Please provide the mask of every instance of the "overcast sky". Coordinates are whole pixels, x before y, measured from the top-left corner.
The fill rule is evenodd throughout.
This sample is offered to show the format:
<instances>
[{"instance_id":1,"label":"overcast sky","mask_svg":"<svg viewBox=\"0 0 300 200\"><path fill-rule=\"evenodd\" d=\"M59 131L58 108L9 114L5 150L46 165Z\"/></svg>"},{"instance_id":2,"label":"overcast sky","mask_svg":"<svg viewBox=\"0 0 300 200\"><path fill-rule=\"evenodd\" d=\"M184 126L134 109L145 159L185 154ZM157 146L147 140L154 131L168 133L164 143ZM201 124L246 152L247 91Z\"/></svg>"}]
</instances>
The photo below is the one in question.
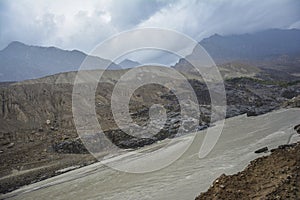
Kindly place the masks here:
<instances>
[{"instance_id":1,"label":"overcast sky","mask_svg":"<svg viewBox=\"0 0 300 200\"><path fill-rule=\"evenodd\" d=\"M20 0L16 1L8 0L0 0L0 49L4 48L10 41L19 41L28 44L47 46L56 46L65 49L78 49L85 52L88 52L105 39L122 31L139 27L157 27L173 29L184 33L199 41L204 37L207 37L215 33L226 35L257 31L269 28L300 28L300 0L200 0L196 1L180 0L172 0L168 1L160 0L86 0L79 1L73 0L44 0L40 1L32 0Z\"/></svg>"}]
</instances>

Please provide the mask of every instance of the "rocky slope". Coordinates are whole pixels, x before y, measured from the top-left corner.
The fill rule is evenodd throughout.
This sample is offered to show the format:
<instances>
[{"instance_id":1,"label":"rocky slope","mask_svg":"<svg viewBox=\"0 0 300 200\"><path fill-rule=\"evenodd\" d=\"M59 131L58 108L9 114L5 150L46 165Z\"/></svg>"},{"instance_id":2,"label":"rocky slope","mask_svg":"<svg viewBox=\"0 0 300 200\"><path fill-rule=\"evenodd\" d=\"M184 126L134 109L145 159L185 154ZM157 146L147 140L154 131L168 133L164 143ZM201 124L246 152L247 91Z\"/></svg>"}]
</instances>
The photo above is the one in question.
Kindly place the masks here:
<instances>
[{"instance_id":1,"label":"rocky slope","mask_svg":"<svg viewBox=\"0 0 300 200\"><path fill-rule=\"evenodd\" d=\"M289 199L299 199L300 195L300 143L282 146L272 151L271 155L259 158L251 162L245 170L233 175L226 175L224 174L214 181L212 186L207 190L209 191L200 194L195 200L203 200L212 199L212 200L223 199L237 200L244 199L280 199L284 200Z\"/></svg>"},{"instance_id":2,"label":"rocky slope","mask_svg":"<svg viewBox=\"0 0 300 200\"><path fill-rule=\"evenodd\" d=\"M17 138L19 134L26 138L28 133L46 131L57 132L62 134L69 138L74 138L76 134L72 113L72 96L73 82L75 75L74 71L41 79L26 81L8 85L0 88L0 124L2 128L0 132L3 135L11 135L12 138ZM227 100L227 118L241 114L246 113L250 116L261 114L280 107L287 100L299 95L300 91L299 82L287 82L265 81L260 79L250 78L233 78L225 81L225 85ZM177 121L180 121L179 115L180 108L175 95L165 87L156 85L149 85L140 88L134 94L131 100L131 111L133 118L137 119L137 123L147 123L149 108L154 103L160 103L168 107L168 115L170 119L179 116ZM110 107L110 97L117 79L126 71L119 70L106 72L104 79L105 83L101 83L97 89L95 101L97 114L101 124L105 130L112 130L117 128L114 122ZM188 81L194 89L200 105L201 117L200 126L208 126L210 115L210 96L206 85L199 80L193 79ZM166 126L162 131L165 132L163 139L172 135L170 132L177 132L169 127L178 126L173 123ZM117 135L122 133L115 131ZM124 136L125 139L130 137ZM123 139L120 135L119 139Z\"/></svg>"}]
</instances>

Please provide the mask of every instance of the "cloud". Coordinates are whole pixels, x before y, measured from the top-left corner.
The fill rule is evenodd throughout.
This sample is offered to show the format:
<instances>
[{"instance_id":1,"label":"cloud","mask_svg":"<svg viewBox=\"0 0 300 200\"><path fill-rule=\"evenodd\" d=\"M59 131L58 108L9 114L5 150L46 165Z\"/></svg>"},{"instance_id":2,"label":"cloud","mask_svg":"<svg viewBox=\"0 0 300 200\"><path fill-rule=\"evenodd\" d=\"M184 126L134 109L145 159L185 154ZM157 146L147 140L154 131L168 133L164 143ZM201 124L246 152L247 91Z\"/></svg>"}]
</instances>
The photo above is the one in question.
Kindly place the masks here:
<instances>
[{"instance_id":1,"label":"cloud","mask_svg":"<svg viewBox=\"0 0 300 200\"><path fill-rule=\"evenodd\" d=\"M71 49L75 48L80 50L89 51L97 44L103 40L121 31L133 28L163 7L166 3L162 1L146 1L140 0L124 1L92 0L88 1L78 0L71 0L55 1L47 0L43 1L25 0L21 0L17 2L8 0L2 0L0 6L1 11L0 16L0 32L1 36L0 45L2 48L10 42L14 40L18 40L25 43L41 45L51 45Z\"/></svg>"},{"instance_id":2,"label":"cloud","mask_svg":"<svg viewBox=\"0 0 300 200\"><path fill-rule=\"evenodd\" d=\"M294 23L300 19L300 5L299 1L293 0L280 1L266 0L262 1L256 0L233 0L229 1L217 0L213 1L207 0L189 2L182 0L168 8L162 10L154 15L148 20L138 25L141 27L149 27L147 26L161 27L174 29L187 34L195 39L200 40L204 37L207 37L215 33L227 35L232 34L246 33L253 32L270 28L289 28Z\"/></svg>"},{"instance_id":3,"label":"cloud","mask_svg":"<svg viewBox=\"0 0 300 200\"><path fill-rule=\"evenodd\" d=\"M200 40L215 33L224 34L234 34L257 31L269 28L291 28L295 27L299 28L300 14L300 4L298 0L288 0L282 1L266 0L262 1L258 0L233 0L229 1L225 0L194 0L190 1L180 0L172 0L168 1L164 0L132 0L128 1L112 0L66 0L58 1L46 0L42 1L28 0L13 1L9 0L0 0L0 49L4 48L9 42L16 40L34 45L55 46L66 49L77 49L88 52L101 42L107 38L122 31L135 28L146 27L157 27L173 29L185 33L197 40Z\"/></svg>"},{"instance_id":4,"label":"cloud","mask_svg":"<svg viewBox=\"0 0 300 200\"><path fill-rule=\"evenodd\" d=\"M300 29L300 20L294 23L289 27L290 29L295 28L296 29Z\"/></svg>"},{"instance_id":5,"label":"cloud","mask_svg":"<svg viewBox=\"0 0 300 200\"><path fill-rule=\"evenodd\" d=\"M42 1L22 0L17 2L7 1L3 1L1 7L6 9L0 15L0 27L2 37L0 43L1 47L12 40L18 40L29 44L46 45L58 46L62 48L88 50L94 46L96 42L98 42L117 32L110 22L110 14L106 11L106 7L104 1L78 1L64 0L62 4L61 1Z\"/></svg>"},{"instance_id":6,"label":"cloud","mask_svg":"<svg viewBox=\"0 0 300 200\"><path fill-rule=\"evenodd\" d=\"M153 15L161 9L168 5L172 1L150 0L152 1L144 0L132 0L128 1L112 1L110 5L109 6L109 10L111 14L112 12L112 23L116 26L122 29L132 28L133 27L147 19Z\"/></svg>"}]
</instances>

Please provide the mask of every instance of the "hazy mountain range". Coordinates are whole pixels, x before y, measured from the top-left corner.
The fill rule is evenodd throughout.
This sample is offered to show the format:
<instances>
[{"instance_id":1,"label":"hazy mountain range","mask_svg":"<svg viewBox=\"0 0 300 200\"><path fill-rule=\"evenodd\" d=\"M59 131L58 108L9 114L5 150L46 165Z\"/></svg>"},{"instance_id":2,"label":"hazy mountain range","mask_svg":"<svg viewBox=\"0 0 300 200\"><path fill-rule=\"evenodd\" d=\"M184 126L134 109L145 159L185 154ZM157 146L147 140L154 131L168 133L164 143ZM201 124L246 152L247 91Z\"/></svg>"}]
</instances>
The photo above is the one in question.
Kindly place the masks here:
<instances>
[{"instance_id":1,"label":"hazy mountain range","mask_svg":"<svg viewBox=\"0 0 300 200\"><path fill-rule=\"evenodd\" d=\"M208 52L216 62L220 64L237 61L246 62L255 62L262 67L273 67L282 68L283 64L287 66L283 69L292 68L291 71L299 68L300 59L300 30L294 29L285 30L273 29L250 34L223 36L216 34L208 38L202 40L200 43ZM109 69L131 68L140 65L140 63L126 59L118 64L105 59L93 56L89 56L81 51L75 50L70 51L64 50L54 47L45 47L31 46L18 42L12 42L7 47L0 51L0 81L17 81L36 78L61 72L74 71L78 69L85 58L89 57L90 69L101 69L110 64ZM183 69L186 64L183 58L174 67L178 69Z\"/></svg>"},{"instance_id":2,"label":"hazy mountain range","mask_svg":"<svg viewBox=\"0 0 300 200\"><path fill-rule=\"evenodd\" d=\"M217 63L221 63L240 60L247 61L256 61L269 60L280 55L286 55L295 56L300 55L300 30L296 29L281 30L279 29L270 29L265 31L259 32L252 34L232 35L228 36L223 36L216 34L208 38L202 40L200 43Z\"/></svg>"},{"instance_id":3,"label":"hazy mountain range","mask_svg":"<svg viewBox=\"0 0 300 200\"><path fill-rule=\"evenodd\" d=\"M0 53L0 81L16 81L29 79L36 78L61 72L74 71L78 70L82 62L88 57L90 69L96 69L103 68L109 64L111 69L120 69L120 66L108 60L93 56L89 56L81 51L76 50L70 51L64 50L54 47L44 47L32 46L26 45L20 42L12 42L4 49Z\"/></svg>"},{"instance_id":4,"label":"hazy mountain range","mask_svg":"<svg viewBox=\"0 0 300 200\"><path fill-rule=\"evenodd\" d=\"M296 29L283 30L277 29L271 29L251 34L223 36L216 34L208 38L202 40L200 43L219 66L223 66L224 64L233 63L234 66L237 63L243 63L250 66L258 67L267 72L285 79L288 79L291 75L299 76L300 72L300 30ZM173 67L178 70L185 71L189 71L194 68L182 57ZM197 59L196 54L193 53L188 56L192 59Z\"/></svg>"}]
</instances>

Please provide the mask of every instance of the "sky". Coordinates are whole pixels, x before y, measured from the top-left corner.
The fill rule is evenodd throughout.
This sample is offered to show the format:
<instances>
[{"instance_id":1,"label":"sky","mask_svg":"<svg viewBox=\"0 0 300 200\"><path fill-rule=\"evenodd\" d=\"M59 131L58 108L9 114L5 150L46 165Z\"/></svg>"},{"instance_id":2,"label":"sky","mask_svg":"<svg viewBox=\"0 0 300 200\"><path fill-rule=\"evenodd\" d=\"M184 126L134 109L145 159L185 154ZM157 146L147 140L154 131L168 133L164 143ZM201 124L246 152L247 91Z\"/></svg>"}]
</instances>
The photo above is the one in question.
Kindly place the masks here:
<instances>
[{"instance_id":1,"label":"sky","mask_svg":"<svg viewBox=\"0 0 300 200\"><path fill-rule=\"evenodd\" d=\"M20 0L16 1L8 0L0 0L0 49L2 49L12 41L19 41L30 45L53 46L69 50L76 49L83 51L87 53L104 40L120 32L137 28L150 27L166 28L184 33L198 41L216 33L223 35L237 34L254 32L270 28L280 28L284 29L295 28L300 28L300 0L294 0L178 0L77 0Z\"/></svg>"}]
</instances>

